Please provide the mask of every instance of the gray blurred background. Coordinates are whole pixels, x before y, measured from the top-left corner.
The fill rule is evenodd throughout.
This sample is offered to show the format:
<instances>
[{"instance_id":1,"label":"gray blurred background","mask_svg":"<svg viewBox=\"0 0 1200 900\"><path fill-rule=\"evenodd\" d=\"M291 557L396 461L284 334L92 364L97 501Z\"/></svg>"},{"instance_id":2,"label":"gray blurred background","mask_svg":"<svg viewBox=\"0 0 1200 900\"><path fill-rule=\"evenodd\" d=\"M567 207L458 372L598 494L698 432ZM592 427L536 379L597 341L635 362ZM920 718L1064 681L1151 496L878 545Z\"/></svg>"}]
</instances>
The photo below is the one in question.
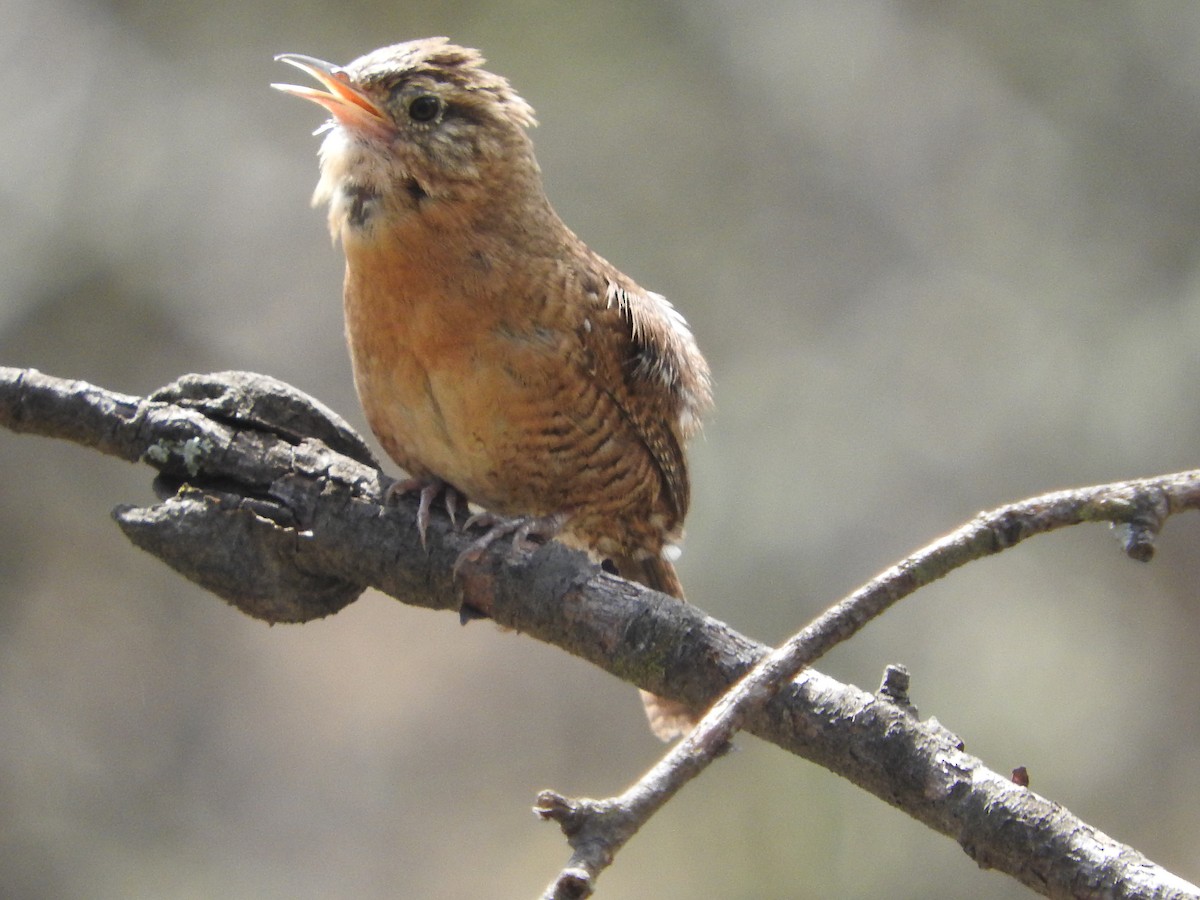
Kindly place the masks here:
<instances>
[{"instance_id":1,"label":"gray blurred background","mask_svg":"<svg viewBox=\"0 0 1200 900\"><path fill-rule=\"evenodd\" d=\"M878 570L985 508L1046 490L1188 468L1200 464L1200 355L1200 5L1193 2L766 2L762 1L341 3L0 0L0 361L142 394L185 372L240 368L275 374L326 401L362 427L340 332L341 259L309 201L321 111L266 87L298 75L270 58L287 50L343 61L388 42L440 33L481 49L539 111L536 141L551 199L574 230L643 284L670 296L689 318L715 370L717 411L693 451L695 496L682 572L693 602L752 636L775 643ZM47 440L0 435L0 896L26 898L533 898L567 856L560 834L528 812L538 788L599 796L619 790L658 756L632 689L551 647L370 595L326 622L268 628L208 597L126 543L107 515L115 503L150 501L149 472ZM1131 563L1099 526L1040 538L923 591L820 663L822 670L873 690L886 662L907 663L921 715L935 715L997 771L1028 765L1034 788L1187 878L1200 879L1200 666L1200 522L1172 519L1150 566ZM815 767L748 737L636 838L601 883L603 898L1026 897L1024 888L974 866L956 845Z\"/></svg>"}]
</instances>

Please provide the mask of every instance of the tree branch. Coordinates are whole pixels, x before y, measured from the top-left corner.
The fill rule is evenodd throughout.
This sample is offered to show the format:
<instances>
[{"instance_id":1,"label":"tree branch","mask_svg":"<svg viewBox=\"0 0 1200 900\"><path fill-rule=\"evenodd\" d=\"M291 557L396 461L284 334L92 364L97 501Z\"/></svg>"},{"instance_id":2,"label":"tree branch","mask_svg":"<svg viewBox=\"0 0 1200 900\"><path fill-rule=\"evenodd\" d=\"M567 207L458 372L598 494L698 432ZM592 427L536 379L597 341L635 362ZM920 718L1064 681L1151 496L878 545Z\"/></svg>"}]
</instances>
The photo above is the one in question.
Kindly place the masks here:
<instances>
[{"instance_id":1,"label":"tree branch","mask_svg":"<svg viewBox=\"0 0 1200 900\"><path fill-rule=\"evenodd\" d=\"M1128 529L1127 551L1144 558L1164 517L1198 504L1200 473L1194 472L1048 495L983 516L876 579L853 596L821 618L830 623L791 645L784 660L697 609L609 575L580 554L553 543L519 559L497 547L453 579L452 564L469 542L441 516L431 522L428 555L419 546L412 504L382 505L388 483L362 442L334 413L278 381L244 373L189 376L147 398L130 397L24 370L0 368L0 426L65 439L157 469L161 502L149 508L119 507L113 514L131 541L250 614L271 621L302 621L335 612L369 585L409 604L483 615L579 656L644 689L702 708L712 703L763 659L777 671L764 683L744 682L753 700L735 708L731 723L830 769L955 840L981 865L1001 869L1048 897L1200 897L1200 891L1074 817L1067 810L989 770L933 719L923 722L890 691L871 695L808 669L793 681L787 676L904 595L970 559L1000 551L1033 534L1085 521L1119 522ZM588 803L546 794L540 808L564 825L578 857L596 820ZM581 886L588 891L594 875L583 866Z\"/></svg>"},{"instance_id":2,"label":"tree branch","mask_svg":"<svg viewBox=\"0 0 1200 900\"><path fill-rule=\"evenodd\" d=\"M575 852L564 869L544 893L544 900L572 900L590 895L597 875L610 864L616 853L658 809L725 752L734 734L804 669L903 598L971 561L1003 551L1030 536L1088 521L1107 521L1122 528L1125 553L1138 561L1149 561L1153 555L1153 542L1168 515L1200 506L1200 473L1194 473L1052 493L987 512L892 567L833 606L775 650L763 656L747 674L715 702L697 726L652 769L620 796L600 801L569 799L548 791L540 795L535 811L545 819L558 820ZM879 692L902 707L908 706L908 674L891 667ZM977 853L981 865L995 865Z\"/></svg>"}]
</instances>

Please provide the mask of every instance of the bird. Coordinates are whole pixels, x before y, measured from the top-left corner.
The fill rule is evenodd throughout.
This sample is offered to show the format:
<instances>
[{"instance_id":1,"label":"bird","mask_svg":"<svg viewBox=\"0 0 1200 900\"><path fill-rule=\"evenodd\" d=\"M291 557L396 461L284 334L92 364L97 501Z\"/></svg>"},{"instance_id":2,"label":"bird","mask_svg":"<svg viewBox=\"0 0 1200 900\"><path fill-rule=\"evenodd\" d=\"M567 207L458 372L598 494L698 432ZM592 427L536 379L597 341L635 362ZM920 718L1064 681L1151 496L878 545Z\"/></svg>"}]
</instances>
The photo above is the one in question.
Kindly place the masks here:
<instances>
[{"instance_id":1,"label":"bird","mask_svg":"<svg viewBox=\"0 0 1200 900\"><path fill-rule=\"evenodd\" d=\"M331 117L320 127L319 178L311 204L327 207L329 232L345 253L344 316L354 382L367 422L386 452L408 475L399 489L419 493L418 526L423 543L431 504L442 495L453 518L456 497L484 511L467 523L488 526L476 549L507 533L515 543L552 537L610 563L619 575L682 600L685 595L673 563L689 504L690 484L685 448L712 405L710 370L684 317L662 295L646 290L590 248L565 225L547 198L529 131L536 123L533 110L504 77L488 72L481 52L436 36L382 47L342 66L296 53L275 57L311 75L320 87L277 84L272 87L323 106ZM682 735L695 723L697 710L642 692L652 731L666 741Z\"/></svg>"}]
</instances>

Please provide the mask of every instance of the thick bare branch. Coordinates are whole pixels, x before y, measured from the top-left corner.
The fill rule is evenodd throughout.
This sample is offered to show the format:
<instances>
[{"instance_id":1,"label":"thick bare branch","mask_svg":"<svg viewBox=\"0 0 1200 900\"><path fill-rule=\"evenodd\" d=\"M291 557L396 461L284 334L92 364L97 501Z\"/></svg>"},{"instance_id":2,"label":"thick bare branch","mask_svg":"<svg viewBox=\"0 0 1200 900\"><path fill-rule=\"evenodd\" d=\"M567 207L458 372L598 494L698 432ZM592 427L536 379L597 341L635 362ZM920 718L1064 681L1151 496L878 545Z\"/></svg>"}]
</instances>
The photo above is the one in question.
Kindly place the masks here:
<instances>
[{"instance_id":1,"label":"thick bare branch","mask_svg":"<svg viewBox=\"0 0 1200 900\"><path fill-rule=\"evenodd\" d=\"M413 605L475 612L560 647L646 689L702 708L719 697L771 652L695 609L611 576L582 556L555 543L515 559L498 548L452 579L452 563L469 541L435 516L427 555L416 536L413 506L385 507L381 502L388 483L348 427L321 406L272 379L240 373L188 377L149 398L129 397L26 370L0 369L0 424L12 430L64 438L128 460L142 460L158 470L162 502L148 509L119 507L116 519L133 541L250 614L273 621L301 621L333 612L370 585ZM841 775L957 841L982 865L997 868L1050 896L1197 898L1200 892L1072 816L1067 810L988 770L934 720L922 722L887 693L869 694L809 670L739 711L740 727ZM995 552L1032 534L1081 521L1116 521L1129 525L1133 550L1145 547L1164 515L1195 504L1199 474L1185 474L1059 494L1010 507L985 521L961 551L969 557ZM588 803L546 794L540 808L567 827L576 851L595 837ZM885 605L945 572L917 555L872 589ZM838 625L804 652L814 654L843 634ZM851 625L868 612L860 605L842 614ZM588 868L576 867L577 884L590 890ZM959 551L941 550L938 558L953 560Z\"/></svg>"}]
</instances>

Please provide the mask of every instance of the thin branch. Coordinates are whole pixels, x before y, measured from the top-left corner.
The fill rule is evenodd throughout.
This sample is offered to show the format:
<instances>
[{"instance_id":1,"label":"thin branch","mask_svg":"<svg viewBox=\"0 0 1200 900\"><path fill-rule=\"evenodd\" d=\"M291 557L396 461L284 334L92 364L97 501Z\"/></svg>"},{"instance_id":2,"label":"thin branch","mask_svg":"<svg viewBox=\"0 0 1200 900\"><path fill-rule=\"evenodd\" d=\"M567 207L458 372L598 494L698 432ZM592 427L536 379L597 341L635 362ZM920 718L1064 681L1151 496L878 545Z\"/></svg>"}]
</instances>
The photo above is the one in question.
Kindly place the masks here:
<instances>
[{"instance_id":1,"label":"thin branch","mask_svg":"<svg viewBox=\"0 0 1200 900\"><path fill-rule=\"evenodd\" d=\"M591 895L596 877L613 862L617 852L668 800L725 752L734 734L800 672L905 597L967 563L1004 550L1031 536L1086 522L1101 521L1124 527L1124 552L1142 562L1153 557L1153 541L1169 514L1200 507L1200 473L1192 473L1052 493L979 514L975 519L903 560L825 611L798 633L766 656L714 704L694 729L624 794L601 801L572 800L550 791L541 793L535 810L541 817L559 822L574 851L568 863L543 894L544 900L573 900Z\"/></svg>"},{"instance_id":2,"label":"thin branch","mask_svg":"<svg viewBox=\"0 0 1200 900\"><path fill-rule=\"evenodd\" d=\"M414 506L385 507L382 502L388 483L353 432L323 406L273 379L240 373L187 377L148 398L129 397L26 370L0 369L0 424L12 430L64 438L127 460L142 460L157 469L161 502L149 508L119 507L113 515L132 541L250 614L272 621L301 621L335 612L369 585L414 605L490 616L501 624L555 645L647 690L703 709L766 658L777 679L746 688L752 698L732 713L733 724L826 767L957 841L982 865L1001 869L1048 896L1195 898L1199 891L1077 819L1061 807L989 770L934 720L919 722L910 706L895 702L895 691L868 694L809 669L792 681L787 667L805 663L869 619L871 602L882 608L968 559L999 551L1034 533L1085 521L1119 521L1128 527L1134 552L1143 554L1165 516L1197 505L1197 472L1051 495L980 518L956 534L866 586L871 601L856 601L815 632L788 662L694 608L609 575L582 555L552 543L522 558L496 548L453 579L452 564L470 539L454 531L444 517L434 516L426 555L414 528ZM545 794L540 808L566 826L576 855L611 816L594 815L595 801L570 801ZM576 889L590 890L603 853L575 869ZM724 747L724 724L700 751ZM634 804L662 804L637 796Z\"/></svg>"}]
</instances>

